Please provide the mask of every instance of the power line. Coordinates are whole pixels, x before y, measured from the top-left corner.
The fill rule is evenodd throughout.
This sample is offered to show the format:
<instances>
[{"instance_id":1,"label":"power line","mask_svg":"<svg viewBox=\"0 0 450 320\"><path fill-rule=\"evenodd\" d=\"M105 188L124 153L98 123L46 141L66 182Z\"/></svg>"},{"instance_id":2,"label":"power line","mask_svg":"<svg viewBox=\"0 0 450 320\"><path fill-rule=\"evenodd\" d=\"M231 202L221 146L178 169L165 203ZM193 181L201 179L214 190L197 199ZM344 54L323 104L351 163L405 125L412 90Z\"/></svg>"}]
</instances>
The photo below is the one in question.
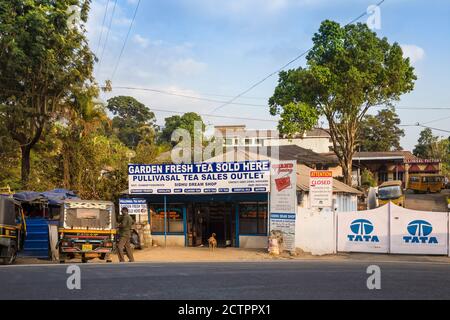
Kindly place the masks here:
<instances>
[{"instance_id":1,"label":"power line","mask_svg":"<svg viewBox=\"0 0 450 320\"><path fill-rule=\"evenodd\" d=\"M115 75L119 64L123 53L130 34L131 30L137 14L140 3L140 0L138 0L134 13L133 17L131 21L122 47L116 64L115 66L110 80L112 81Z\"/></svg>"},{"instance_id":2,"label":"power line","mask_svg":"<svg viewBox=\"0 0 450 320\"><path fill-rule=\"evenodd\" d=\"M450 119L450 116L442 118L441 118L429 121L422 123L423 124L427 124L440 121L448 119Z\"/></svg>"},{"instance_id":3,"label":"power line","mask_svg":"<svg viewBox=\"0 0 450 320\"><path fill-rule=\"evenodd\" d=\"M111 89L135 90L142 91L147 91L152 92L174 96L185 98L217 103L228 103L224 100L219 100L206 98L178 93L171 91L163 90L159 89L138 87L122 86L115 86ZM417 107L399 106L394 109L415 110L450 110L450 107ZM237 102L232 102L227 104L248 106L257 107L268 107L268 105L264 104L241 103ZM219 96L226 97L230 96L215 94L202 94L201 95ZM387 106L382 105L372 106L375 108L384 108ZM265 98L260 98L252 97L255 99L263 99ZM246 98L245 96L241 98Z\"/></svg>"},{"instance_id":4,"label":"power line","mask_svg":"<svg viewBox=\"0 0 450 320\"><path fill-rule=\"evenodd\" d=\"M305 55L314 48L312 47L307 50L303 52L287 63L277 70L271 73L248 88L233 98L229 100L223 104L213 109L212 112L213 113L225 106L229 104L230 104L243 95L244 95L258 86L274 75L277 74L293 63L298 60ZM364 12L354 19L345 25L346 26L351 24L355 22L364 16L367 15L367 11L364 11ZM381 0L376 6L380 6L385 0Z\"/></svg>"},{"instance_id":5,"label":"power line","mask_svg":"<svg viewBox=\"0 0 450 320\"><path fill-rule=\"evenodd\" d=\"M108 39L109 41L109 36L112 25L112 22L114 17L115 11L117 4L117 0L115 0L114 3L111 16L109 23L105 40L99 62L98 71L99 72L101 68L103 60L105 49L107 45Z\"/></svg>"},{"instance_id":6,"label":"power line","mask_svg":"<svg viewBox=\"0 0 450 320\"><path fill-rule=\"evenodd\" d=\"M206 117L222 118L229 119L243 120L250 121L255 121L270 122L275 123L279 122L277 120L263 119L259 118L241 117L226 116L209 114L201 113L197 113L200 115ZM184 113L186 112L173 110L165 109L151 108L149 109L152 111L164 112L168 113L181 114L186 114Z\"/></svg>"},{"instance_id":7,"label":"power line","mask_svg":"<svg viewBox=\"0 0 450 320\"><path fill-rule=\"evenodd\" d=\"M100 32L99 41L98 40L97 48L95 52L95 55L97 55L100 48L101 41L103 36L103 30L106 20L106 18L110 1L111 0L107 0L107 1L103 18L102 25Z\"/></svg>"},{"instance_id":8,"label":"power line","mask_svg":"<svg viewBox=\"0 0 450 320\"><path fill-rule=\"evenodd\" d=\"M113 89L137 90L153 92L162 94L174 96L191 99L210 102L218 103L222 103L226 101L206 98L195 96L177 93L175 92L163 90L148 88L138 88L134 87L118 86L114 86ZM241 105L257 107L269 107L266 105L260 104L240 103L234 102L233 105Z\"/></svg>"}]
</instances>

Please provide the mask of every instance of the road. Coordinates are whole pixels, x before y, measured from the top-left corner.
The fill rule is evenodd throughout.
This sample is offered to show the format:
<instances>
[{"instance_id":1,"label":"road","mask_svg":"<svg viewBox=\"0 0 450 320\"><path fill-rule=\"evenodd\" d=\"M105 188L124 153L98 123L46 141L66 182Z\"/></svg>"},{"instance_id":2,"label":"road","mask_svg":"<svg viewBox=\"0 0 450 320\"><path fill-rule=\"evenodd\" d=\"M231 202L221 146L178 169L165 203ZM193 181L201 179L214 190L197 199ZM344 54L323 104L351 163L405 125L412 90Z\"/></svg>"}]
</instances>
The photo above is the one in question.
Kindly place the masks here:
<instances>
[{"instance_id":1,"label":"road","mask_svg":"<svg viewBox=\"0 0 450 320\"><path fill-rule=\"evenodd\" d=\"M446 196L450 194L450 190L442 190L442 193L419 194L415 194L409 191L406 194L405 207L409 209L425 211L429 211L446 212L447 208Z\"/></svg>"},{"instance_id":2,"label":"road","mask_svg":"<svg viewBox=\"0 0 450 320\"><path fill-rule=\"evenodd\" d=\"M81 269L81 290L68 290L66 284L68 274L66 274L67 265L4 266L0 268L0 299L184 299L198 299L202 300L215 299L236 299L240 300L255 299L444 299L450 299L450 263L410 262L377 262L381 269L381 290L368 290L366 284L368 276L365 269L373 263L355 260L347 261L305 260L298 261L187 263L147 263L125 264L89 264L79 265Z\"/></svg>"}]
</instances>

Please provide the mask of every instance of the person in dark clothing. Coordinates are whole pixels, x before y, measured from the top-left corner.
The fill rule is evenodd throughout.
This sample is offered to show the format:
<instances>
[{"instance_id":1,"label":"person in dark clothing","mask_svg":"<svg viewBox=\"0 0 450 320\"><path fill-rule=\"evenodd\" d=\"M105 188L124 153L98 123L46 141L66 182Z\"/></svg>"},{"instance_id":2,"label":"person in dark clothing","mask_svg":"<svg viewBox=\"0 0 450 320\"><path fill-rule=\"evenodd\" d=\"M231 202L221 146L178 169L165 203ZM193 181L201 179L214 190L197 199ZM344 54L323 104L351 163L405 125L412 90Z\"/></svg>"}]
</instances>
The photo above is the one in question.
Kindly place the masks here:
<instances>
[{"instance_id":1,"label":"person in dark clothing","mask_svg":"<svg viewBox=\"0 0 450 320\"><path fill-rule=\"evenodd\" d=\"M120 262L125 262L124 255L124 247L126 252L126 253L130 262L134 262L134 258L130 244L132 224L133 224L133 219L129 216L128 212L128 208L123 207L121 211L122 215L119 218L119 235L120 237L117 248L118 248L118 256Z\"/></svg>"}]
</instances>

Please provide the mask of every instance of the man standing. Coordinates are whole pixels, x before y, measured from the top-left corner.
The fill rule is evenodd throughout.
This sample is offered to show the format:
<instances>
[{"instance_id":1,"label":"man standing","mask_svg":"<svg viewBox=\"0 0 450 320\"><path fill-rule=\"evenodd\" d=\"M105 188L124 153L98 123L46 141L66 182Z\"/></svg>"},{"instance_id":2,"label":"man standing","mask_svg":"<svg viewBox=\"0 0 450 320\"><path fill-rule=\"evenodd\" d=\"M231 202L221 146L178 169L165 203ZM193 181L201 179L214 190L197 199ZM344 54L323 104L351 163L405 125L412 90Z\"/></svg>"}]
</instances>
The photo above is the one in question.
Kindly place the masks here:
<instances>
[{"instance_id":1,"label":"man standing","mask_svg":"<svg viewBox=\"0 0 450 320\"><path fill-rule=\"evenodd\" d=\"M134 262L134 258L130 244L131 234L131 230L133 222L132 218L128 215L128 208L123 207L121 211L122 215L119 219L119 234L120 238L118 244L118 254L120 262L125 262L124 255L124 247L126 252L126 253L130 262Z\"/></svg>"}]
</instances>

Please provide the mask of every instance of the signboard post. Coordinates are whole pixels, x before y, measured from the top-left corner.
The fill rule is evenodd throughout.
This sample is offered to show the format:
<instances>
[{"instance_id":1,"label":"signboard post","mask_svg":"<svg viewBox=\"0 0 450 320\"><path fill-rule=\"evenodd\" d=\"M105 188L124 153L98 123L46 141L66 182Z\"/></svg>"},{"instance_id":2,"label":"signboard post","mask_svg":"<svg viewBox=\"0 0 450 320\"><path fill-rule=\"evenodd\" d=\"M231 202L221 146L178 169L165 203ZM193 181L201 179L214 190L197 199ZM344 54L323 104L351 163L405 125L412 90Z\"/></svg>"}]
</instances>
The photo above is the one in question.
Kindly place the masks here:
<instances>
[{"instance_id":1,"label":"signboard post","mask_svg":"<svg viewBox=\"0 0 450 320\"><path fill-rule=\"evenodd\" d=\"M320 170L311 170L310 173L309 187L310 207L315 208L332 208L333 204L333 182L332 171Z\"/></svg>"},{"instance_id":2,"label":"signboard post","mask_svg":"<svg viewBox=\"0 0 450 320\"><path fill-rule=\"evenodd\" d=\"M281 161L281 162L271 164L271 183L270 206L270 232L278 232L282 234L284 246L284 250L295 251L295 224L297 207L296 192L296 161Z\"/></svg>"},{"instance_id":3,"label":"signboard post","mask_svg":"<svg viewBox=\"0 0 450 320\"><path fill-rule=\"evenodd\" d=\"M237 193L265 193L270 191L270 163L267 159L258 161L228 162L195 163L191 164L153 164L149 165L133 164L129 164L128 168L129 184L129 194L194 194Z\"/></svg>"}]
</instances>

